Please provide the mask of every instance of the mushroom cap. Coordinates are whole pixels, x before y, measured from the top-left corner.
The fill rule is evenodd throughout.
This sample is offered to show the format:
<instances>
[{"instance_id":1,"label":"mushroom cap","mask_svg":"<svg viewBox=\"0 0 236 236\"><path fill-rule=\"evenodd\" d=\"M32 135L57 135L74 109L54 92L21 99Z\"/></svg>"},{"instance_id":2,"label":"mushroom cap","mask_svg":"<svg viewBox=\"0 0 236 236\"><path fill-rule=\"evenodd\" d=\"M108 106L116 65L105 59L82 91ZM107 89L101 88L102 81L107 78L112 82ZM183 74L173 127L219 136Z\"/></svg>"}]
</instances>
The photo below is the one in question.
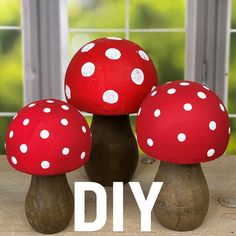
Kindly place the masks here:
<instances>
[{"instance_id":1,"label":"mushroom cap","mask_svg":"<svg viewBox=\"0 0 236 236\"><path fill-rule=\"evenodd\" d=\"M123 115L137 112L143 100L149 93L154 86L157 86L157 72L151 59L143 49L133 42L123 39L113 37L109 37L95 40L86 44L73 57L68 66L65 79L65 93L67 102L73 105L82 111L100 115Z\"/></svg>"},{"instance_id":2,"label":"mushroom cap","mask_svg":"<svg viewBox=\"0 0 236 236\"><path fill-rule=\"evenodd\" d=\"M210 161L219 157L223 154L228 144L230 131L228 114L226 109L219 97L207 87L197 83L188 81L175 81L159 86L158 89L149 94L142 104L136 122L136 129L138 141L141 148L145 153L154 158L163 161L172 162L178 164L192 164Z\"/></svg>"},{"instance_id":3,"label":"mushroom cap","mask_svg":"<svg viewBox=\"0 0 236 236\"><path fill-rule=\"evenodd\" d=\"M71 105L65 102L53 99L36 101L22 108L19 112L13 119L10 124L6 136L6 150L8 161L13 167L19 171L33 175L44 176L56 175L63 174L78 168L85 164L89 157L91 149L91 133L84 117Z\"/></svg>"}]
</instances>

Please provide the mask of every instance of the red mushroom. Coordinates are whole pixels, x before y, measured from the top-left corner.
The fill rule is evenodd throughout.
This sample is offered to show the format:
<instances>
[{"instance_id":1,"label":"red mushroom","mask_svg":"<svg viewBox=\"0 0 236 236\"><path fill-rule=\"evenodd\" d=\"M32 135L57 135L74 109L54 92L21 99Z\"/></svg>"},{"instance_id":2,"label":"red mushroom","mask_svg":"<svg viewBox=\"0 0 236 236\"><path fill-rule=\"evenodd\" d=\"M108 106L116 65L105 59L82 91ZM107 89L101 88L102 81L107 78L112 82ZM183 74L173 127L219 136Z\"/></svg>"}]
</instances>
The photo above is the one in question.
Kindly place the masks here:
<instances>
[{"instance_id":1,"label":"red mushroom","mask_svg":"<svg viewBox=\"0 0 236 236\"><path fill-rule=\"evenodd\" d=\"M73 213L73 196L67 181L65 174L80 167L85 164L89 157L91 146L91 139L89 127L81 114L71 105L61 101L53 99L34 102L24 107L11 122L9 126L6 138L6 152L9 163L17 170L32 175L31 184L25 202L25 209L27 218L29 222L36 231L43 233L55 233L61 231L68 225Z\"/></svg>"},{"instance_id":2,"label":"red mushroom","mask_svg":"<svg viewBox=\"0 0 236 236\"><path fill-rule=\"evenodd\" d=\"M65 92L67 101L82 111L94 113L91 128L93 135L93 140L91 157L85 168L87 173L91 180L111 187L114 181L128 182L131 178L136 168L138 157L137 143L131 129L129 119L129 114L137 112L142 101L157 83L157 74L153 62L144 50L133 42L115 37L109 37L92 41L81 48L72 59L67 69L65 83Z\"/></svg>"},{"instance_id":3,"label":"red mushroom","mask_svg":"<svg viewBox=\"0 0 236 236\"><path fill-rule=\"evenodd\" d=\"M199 226L205 218L209 203L209 193L207 184L201 168L200 163L213 160L221 156L224 152L227 146L229 138L229 120L227 111L222 102L217 95L205 86L194 82L186 81L178 81L165 84L160 86L145 99L141 106L139 115L136 124L138 142L142 150L150 156L161 161L155 180L164 182L163 186L154 209L160 223L166 227L175 230L184 231L191 230Z\"/></svg>"}]
</instances>

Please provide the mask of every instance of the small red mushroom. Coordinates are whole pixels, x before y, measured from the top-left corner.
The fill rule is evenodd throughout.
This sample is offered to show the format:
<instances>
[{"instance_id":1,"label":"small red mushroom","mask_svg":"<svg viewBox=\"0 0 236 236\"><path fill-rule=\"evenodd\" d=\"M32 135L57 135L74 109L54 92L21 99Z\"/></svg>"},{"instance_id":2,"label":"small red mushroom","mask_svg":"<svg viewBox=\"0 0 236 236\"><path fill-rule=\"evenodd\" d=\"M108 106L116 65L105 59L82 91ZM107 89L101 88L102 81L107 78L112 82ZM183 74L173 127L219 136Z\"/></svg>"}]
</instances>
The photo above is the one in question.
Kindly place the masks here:
<instances>
[{"instance_id":1,"label":"small red mushroom","mask_svg":"<svg viewBox=\"0 0 236 236\"><path fill-rule=\"evenodd\" d=\"M184 231L193 229L199 226L202 222L207 212L209 201L209 193L206 181L199 163L213 160L223 155L229 140L229 119L227 111L221 100L215 93L205 86L194 82L186 81L175 81L160 86L147 97L142 104L136 124L138 142L142 150L150 156L161 161L155 180L164 182L160 195L154 209L157 216L161 224L170 229Z\"/></svg>"},{"instance_id":2,"label":"small red mushroom","mask_svg":"<svg viewBox=\"0 0 236 236\"><path fill-rule=\"evenodd\" d=\"M67 69L65 81L65 93L68 102L76 107L80 110L94 114L91 129L93 136L93 141L91 157L85 168L87 173L91 180L98 182L104 185L112 186L114 181L119 181L128 182L132 176L136 168L138 156L137 144L130 126L129 117L129 113L136 113L143 100L153 88L157 87L157 73L154 65L151 59L145 51L133 42L115 37L108 37L95 40L88 43L79 50L72 59Z\"/></svg>"},{"instance_id":3,"label":"small red mushroom","mask_svg":"<svg viewBox=\"0 0 236 236\"><path fill-rule=\"evenodd\" d=\"M86 163L89 157L91 148L91 137L89 128L83 116L71 105L61 101L53 99L47 99L34 102L22 108L19 112L13 119L9 126L6 138L6 152L9 163L17 170L25 173L32 174L31 184L26 199L25 205L26 215L29 222L36 231L43 233L55 233L61 231L68 225L73 213L73 196L67 181L65 174L82 166Z\"/></svg>"}]
</instances>

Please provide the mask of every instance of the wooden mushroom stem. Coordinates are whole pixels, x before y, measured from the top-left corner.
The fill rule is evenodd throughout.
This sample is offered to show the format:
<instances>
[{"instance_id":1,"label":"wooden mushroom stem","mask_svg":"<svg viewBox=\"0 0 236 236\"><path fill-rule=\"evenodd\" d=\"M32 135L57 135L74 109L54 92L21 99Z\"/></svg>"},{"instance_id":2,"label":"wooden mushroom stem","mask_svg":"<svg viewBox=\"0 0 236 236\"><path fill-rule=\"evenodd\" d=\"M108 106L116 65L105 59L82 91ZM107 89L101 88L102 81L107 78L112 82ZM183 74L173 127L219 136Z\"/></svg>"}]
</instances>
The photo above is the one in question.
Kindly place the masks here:
<instances>
[{"instance_id":1,"label":"wooden mushroom stem","mask_svg":"<svg viewBox=\"0 0 236 236\"><path fill-rule=\"evenodd\" d=\"M134 173L135 172L138 160L138 149L136 140L132 131L128 115L120 116L109 116L93 115L91 127L91 131L93 136L92 143L92 149L91 153L90 158L85 167L87 174L91 181L97 182L105 186L112 186L114 181L120 181L126 183L130 180Z\"/></svg>"},{"instance_id":2,"label":"wooden mushroom stem","mask_svg":"<svg viewBox=\"0 0 236 236\"><path fill-rule=\"evenodd\" d=\"M63 230L69 223L72 217L73 213L74 205L73 196L70 188L67 181L66 174L54 176L32 176L30 187L26 198L25 205L25 210L27 218L32 227L37 231L41 233L49 234L56 233Z\"/></svg>"},{"instance_id":3,"label":"wooden mushroom stem","mask_svg":"<svg viewBox=\"0 0 236 236\"><path fill-rule=\"evenodd\" d=\"M200 226L204 219L206 215L208 209L209 201L209 192L207 183L201 168L201 164L177 164L166 162L161 162L156 176L154 181L160 181L164 183L154 207L154 211L160 223L165 227L173 230L180 231L185 231L192 230Z\"/></svg>"}]
</instances>

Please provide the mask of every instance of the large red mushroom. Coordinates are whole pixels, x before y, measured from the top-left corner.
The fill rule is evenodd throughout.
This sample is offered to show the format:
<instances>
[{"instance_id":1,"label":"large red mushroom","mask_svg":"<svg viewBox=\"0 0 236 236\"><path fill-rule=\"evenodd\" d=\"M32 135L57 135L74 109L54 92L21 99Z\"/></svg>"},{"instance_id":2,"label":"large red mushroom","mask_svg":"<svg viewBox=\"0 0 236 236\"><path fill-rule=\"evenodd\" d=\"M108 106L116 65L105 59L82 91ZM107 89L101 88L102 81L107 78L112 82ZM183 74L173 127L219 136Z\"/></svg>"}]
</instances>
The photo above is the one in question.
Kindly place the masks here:
<instances>
[{"instance_id":1,"label":"large red mushroom","mask_svg":"<svg viewBox=\"0 0 236 236\"><path fill-rule=\"evenodd\" d=\"M73 196L67 181L66 173L76 169L85 164L88 160L91 148L91 136L89 128L83 116L71 105L61 101L53 99L47 99L33 102L21 109L11 122L9 126L6 138L6 151L8 160L12 167L19 171L32 175L30 187L25 202L25 209L27 218L32 227L37 231L41 233L55 233L61 231L68 225L73 213Z\"/></svg>"},{"instance_id":2,"label":"large red mushroom","mask_svg":"<svg viewBox=\"0 0 236 236\"><path fill-rule=\"evenodd\" d=\"M154 181L163 181L163 186L154 209L156 215L160 223L164 226L171 229L181 231L191 230L198 227L204 219L209 205L209 193L208 186L202 171L200 163L211 161L221 156L224 152L227 146L229 138L229 120L227 110L217 95L205 86L194 82L186 81L175 81L160 86L145 99L141 106L136 125L138 142L142 150L151 157L162 161Z\"/></svg>"},{"instance_id":3,"label":"large red mushroom","mask_svg":"<svg viewBox=\"0 0 236 236\"><path fill-rule=\"evenodd\" d=\"M82 111L93 113L91 129L93 136L91 158L85 166L86 171L90 179L107 186L112 186L114 181L121 181L125 183L130 180L136 168L138 157L138 150L136 140L130 127L129 114L137 112L141 103L151 90L157 86L157 73L154 65L151 59L144 50L133 42L115 37L108 37L95 40L86 44L73 57L67 69L65 81L65 92L67 101Z\"/></svg>"}]
</instances>

